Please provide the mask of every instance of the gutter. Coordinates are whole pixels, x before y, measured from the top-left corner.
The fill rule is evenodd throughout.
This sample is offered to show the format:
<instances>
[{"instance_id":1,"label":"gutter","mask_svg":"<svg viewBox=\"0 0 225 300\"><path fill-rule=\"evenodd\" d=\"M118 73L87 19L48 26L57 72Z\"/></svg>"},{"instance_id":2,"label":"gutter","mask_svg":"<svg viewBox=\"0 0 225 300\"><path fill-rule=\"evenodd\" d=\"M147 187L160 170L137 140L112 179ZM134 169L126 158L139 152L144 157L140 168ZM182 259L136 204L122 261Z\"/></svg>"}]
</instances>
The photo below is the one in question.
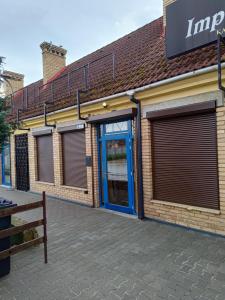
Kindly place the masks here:
<instances>
[{"instance_id":1,"label":"gutter","mask_svg":"<svg viewBox=\"0 0 225 300\"><path fill-rule=\"evenodd\" d=\"M78 120L86 120L86 118L82 117L81 118L81 113L80 106L81 108L80 99L80 95L81 93L85 93L85 91L80 91L82 90L77 89L76 98L77 96L77 103L76 107L77 107Z\"/></svg>"},{"instance_id":2,"label":"gutter","mask_svg":"<svg viewBox=\"0 0 225 300\"><path fill-rule=\"evenodd\" d=\"M17 120L16 122L17 128L15 129L23 131L30 131L30 128L21 128L20 125L20 114L19 116L20 112L24 111L20 109L17 109Z\"/></svg>"},{"instance_id":3,"label":"gutter","mask_svg":"<svg viewBox=\"0 0 225 300\"><path fill-rule=\"evenodd\" d=\"M129 94L141 92L146 90L162 86L168 84L187 79L197 76L206 74L210 72L217 71L218 69L218 65L214 65L209 67L187 73L180 75L167 79L140 87L135 89L128 90L124 92L119 93L104 97L98 99L83 103L79 106L83 107L87 106L91 104L95 104L110 100L121 97L128 96ZM48 112L48 116L52 115L59 112L62 112L77 108L77 104L66 108L49 113ZM25 119L24 120L24 121L28 121L32 120L39 119L41 115L38 116ZM225 63L222 63L220 67L225 68Z\"/></svg>"}]
</instances>

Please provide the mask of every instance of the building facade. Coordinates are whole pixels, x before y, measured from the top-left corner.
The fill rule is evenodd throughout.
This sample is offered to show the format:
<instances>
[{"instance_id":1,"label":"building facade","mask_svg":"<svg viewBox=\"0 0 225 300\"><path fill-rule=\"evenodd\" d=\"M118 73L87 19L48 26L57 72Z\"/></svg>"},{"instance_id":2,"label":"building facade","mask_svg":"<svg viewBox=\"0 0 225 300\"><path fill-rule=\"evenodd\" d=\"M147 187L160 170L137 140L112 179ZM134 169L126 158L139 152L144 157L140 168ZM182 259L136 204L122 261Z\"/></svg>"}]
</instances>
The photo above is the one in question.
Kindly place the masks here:
<instances>
[{"instance_id":1,"label":"building facade","mask_svg":"<svg viewBox=\"0 0 225 300\"><path fill-rule=\"evenodd\" d=\"M2 98L9 97L7 101L11 104L11 95L24 87L24 75L10 71L4 70L2 74L6 79L6 81L0 82L0 97ZM11 170L10 149L10 145L8 140L7 140L0 150L0 183L5 187L11 187Z\"/></svg>"},{"instance_id":2,"label":"building facade","mask_svg":"<svg viewBox=\"0 0 225 300\"><path fill-rule=\"evenodd\" d=\"M19 116L20 125L11 137L11 177L13 187L40 193L44 190L50 195L94 207L103 207L107 209L135 215L141 218L155 219L220 234L225 234L225 119L224 94L218 87L216 45L211 45L169 61L165 58L165 39L164 32L166 21L165 16L119 40L68 66L64 65L66 50L45 42L41 45L43 57L43 79L17 92L9 119L13 119L18 108L22 110ZM45 64L51 62L53 68L49 71ZM164 1L165 5L173 1Z\"/></svg>"}]
</instances>

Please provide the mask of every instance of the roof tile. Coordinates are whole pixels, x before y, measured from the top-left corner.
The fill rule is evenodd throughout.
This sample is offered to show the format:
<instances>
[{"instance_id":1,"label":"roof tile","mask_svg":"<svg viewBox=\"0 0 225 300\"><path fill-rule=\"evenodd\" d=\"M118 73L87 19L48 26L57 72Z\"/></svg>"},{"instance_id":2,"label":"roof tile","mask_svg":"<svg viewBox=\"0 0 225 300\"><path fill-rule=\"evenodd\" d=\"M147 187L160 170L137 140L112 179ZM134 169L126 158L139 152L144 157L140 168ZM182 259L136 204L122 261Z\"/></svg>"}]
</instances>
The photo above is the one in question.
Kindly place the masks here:
<instances>
[{"instance_id":1,"label":"roof tile","mask_svg":"<svg viewBox=\"0 0 225 300\"><path fill-rule=\"evenodd\" d=\"M108 45L80 59L69 65L58 73L54 78L54 104L49 110L59 109L75 104L75 94L77 88L84 89L86 84L83 79L84 71L81 67L89 64L88 74L89 84L88 92L81 98L82 102L90 101L102 97L139 87L186 73L213 65L217 64L216 45L214 44L170 60L167 59L165 53L165 41L163 23L162 17L154 21ZM43 81L41 80L26 87L28 97L28 108L23 116L34 116L42 113L42 103L47 100L52 99L51 88L51 81L47 83L47 88L42 88ZM112 58L111 53L115 54L115 79L112 78ZM70 88L68 91L68 73L70 73ZM17 102L19 97L15 96L14 102ZM102 59L103 55L109 55ZM97 58L98 61L94 62Z\"/></svg>"}]
</instances>

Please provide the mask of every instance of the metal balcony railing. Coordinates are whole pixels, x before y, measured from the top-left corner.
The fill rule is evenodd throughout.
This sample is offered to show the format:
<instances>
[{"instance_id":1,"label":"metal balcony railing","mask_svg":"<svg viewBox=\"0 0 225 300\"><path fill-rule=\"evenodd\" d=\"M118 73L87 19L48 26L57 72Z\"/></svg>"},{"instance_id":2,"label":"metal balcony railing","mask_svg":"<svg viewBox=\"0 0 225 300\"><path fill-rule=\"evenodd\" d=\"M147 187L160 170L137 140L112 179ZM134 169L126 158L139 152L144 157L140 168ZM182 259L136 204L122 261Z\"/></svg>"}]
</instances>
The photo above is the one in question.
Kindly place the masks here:
<instances>
[{"instance_id":1,"label":"metal balcony railing","mask_svg":"<svg viewBox=\"0 0 225 300\"><path fill-rule=\"evenodd\" d=\"M35 106L39 104L50 103L54 103L59 100L68 97L75 95L77 90L86 90L86 91L103 86L106 84L115 80L115 53L109 53L86 64L78 68L70 70L68 66L68 72L49 82L43 85L38 83L32 84L18 91L11 96L9 101L11 106L11 112L16 113L18 109L23 110L28 110Z\"/></svg>"}]
</instances>

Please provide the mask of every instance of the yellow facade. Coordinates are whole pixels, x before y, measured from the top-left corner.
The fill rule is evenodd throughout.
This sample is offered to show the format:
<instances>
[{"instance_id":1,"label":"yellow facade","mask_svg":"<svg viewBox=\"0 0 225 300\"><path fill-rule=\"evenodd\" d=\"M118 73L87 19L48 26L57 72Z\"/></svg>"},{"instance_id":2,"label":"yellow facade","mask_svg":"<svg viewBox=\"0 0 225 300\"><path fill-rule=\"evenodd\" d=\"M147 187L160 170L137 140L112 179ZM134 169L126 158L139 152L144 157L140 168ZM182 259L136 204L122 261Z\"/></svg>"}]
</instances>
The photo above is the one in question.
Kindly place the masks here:
<instances>
[{"instance_id":1,"label":"yellow facade","mask_svg":"<svg viewBox=\"0 0 225 300\"><path fill-rule=\"evenodd\" d=\"M182 99L187 99L187 105L190 97L194 98L207 93L218 92L218 84L217 71L212 71L205 74L197 75L193 74L192 77L180 80L179 77L175 81L157 86L152 86L145 90L136 93L136 98L142 101L143 119L142 118L143 157L144 197L145 217L153 218L216 233L225 234L225 149L224 145L225 131L225 107L217 108L218 148L219 166L220 206L220 210L213 210L182 205L162 202L157 199L153 199L152 182L151 155L151 143L150 139L151 129L151 124L145 117L144 111L149 106L156 105ZM97 154L96 135L95 128L88 125L86 132L88 137L86 142L90 141L90 135L92 131L92 144L87 145L87 153L93 156L93 167L88 168L88 194L84 195L83 191L66 187L60 186L60 148L59 133L53 132L54 146L56 153L54 155L56 176L54 185L45 184L37 182L35 178L35 142L33 137L29 133L29 140L31 189L36 192L40 192L44 189L50 194L91 205L99 207L98 182L98 169ZM98 102L84 104L81 108L82 116L86 117L92 115L101 114L135 106L130 101L128 96L122 95L109 100L105 99ZM48 115L48 122L51 124L60 124L74 122L77 118L77 109L74 107L52 113ZM44 127L44 117L40 116L23 121L23 126L33 129ZM15 167L12 166L12 177L15 177ZM25 132L16 130L14 134L17 135ZM107 103L106 109L102 106L103 101ZM12 152L12 162L15 163L14 155Z\"/></svg>"}]
</instances>

